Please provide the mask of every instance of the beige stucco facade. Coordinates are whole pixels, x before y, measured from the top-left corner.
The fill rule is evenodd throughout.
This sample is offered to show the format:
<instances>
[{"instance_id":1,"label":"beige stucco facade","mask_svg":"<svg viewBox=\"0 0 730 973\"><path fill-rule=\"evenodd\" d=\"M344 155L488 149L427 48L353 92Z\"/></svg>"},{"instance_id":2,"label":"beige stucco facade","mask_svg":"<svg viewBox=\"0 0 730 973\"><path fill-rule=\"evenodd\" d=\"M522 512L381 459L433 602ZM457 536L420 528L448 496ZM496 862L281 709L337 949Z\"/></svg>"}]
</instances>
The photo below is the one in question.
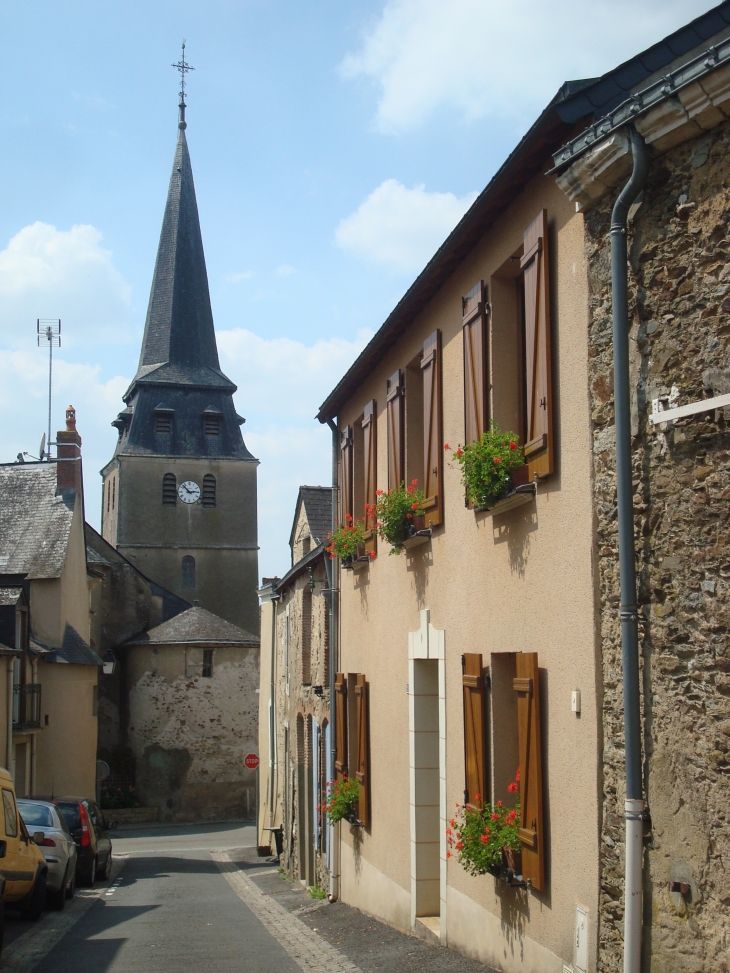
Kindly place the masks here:
<instances>
[{"instance_id":1,"label":"beige stucco facade","mask_svg":"<svg viewBox=\"0 0 730 973\"><path fill-rule=\"evenodd\" d=\"M537 176L512 202L338 413L339 428L358 422L365 403L374 398L377 411L377 486L387 488L386 379L417 357L427 335L441 329L443 373L443 441L453 447L464 442L464 372L461 299L481 278L489 288L491 307L489 319L491 414L503 428L518 428L517 394L508 381L520 340L515 312L509 301L510 258L522 255L523 233L543 207L548 210L556 473L538 484L535 501L497 516L466 508L458 466L447 464L444 473L444 517L429 543L397 556L388 556L388 545L379 541L378 557L362 573L342 572L340 671L364 673L370 685L371 827L356 832L342 828L342 899L405 929L417 929L419 882L438 882L438 903L425 892L426 916L439 916L440 940L500 969L561 972L563 963L572 961L577 905L589 911L591 968L595 962L600 806L597 638L588 387L587 276L582 219L551 179ZM544 891L510 889L491 876L469 877L454 858L446 859L445 828L464 791L464 743L461 654L480 653L491 674L490 766L494 799L504 798L518 761L515 735L496 719L511 706L513 662L507 652L538 652L541 680L547 883ZM425 784L430 796L419 797L419 721L428 718L432 756L438 739L438 771ZM439 805L439 828L419 826L422 801ZM571 693L581 690L582 713L571 712Z\"/></svg>"}]
</instances>

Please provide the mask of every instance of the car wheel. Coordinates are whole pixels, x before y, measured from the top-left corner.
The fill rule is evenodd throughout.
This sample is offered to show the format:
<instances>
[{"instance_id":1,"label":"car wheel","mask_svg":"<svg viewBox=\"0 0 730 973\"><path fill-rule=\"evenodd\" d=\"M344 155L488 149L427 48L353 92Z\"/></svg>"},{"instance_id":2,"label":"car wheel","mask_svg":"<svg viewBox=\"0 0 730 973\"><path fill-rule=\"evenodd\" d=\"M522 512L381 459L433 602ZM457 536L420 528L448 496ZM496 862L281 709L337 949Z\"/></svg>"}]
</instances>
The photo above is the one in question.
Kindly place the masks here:
<instances>
[{"instance_id":1,"label":"car wheel","mask_svg":"<svg viewBox=\"0 0 730 973\"><path fill-rule=\"evenodd\" d=\"M81 881L83 885L90 887L94 886L96 879L97 864L95 856L88 865L84 869L81 876Z\"/></svg>"},{"instance_id":2,"label":"car wheel","mask_svg":"<svg viewBox=\"0 0 730 973\"><path fill-rule=\"evenodd\" d=\"M70 880L65 890L65 895L66 899L70 900L74 898L76 885L76 880L75 869L72 873Z\"/></svg>"},{"instance_id":3,"label":"car wheel","mask_svg":"<svg viewBox=\"0 0 730 973\"><path fill-rule=\"evenodd\" d=\"M46 904L47 877L47 873L42 873L37 877L35 885L30 896L29 903L26 907L21 909L21 917L26 920L37 921L41 916Z\"/></svg>"},{"instance_id":4,"label":"car wheel","mask_svg":"<svg viewBox=\"0 0 730 973\"><path fill-rule=\"evenodd\" d=\"M52 907L55 911L63 911L65 907L66 897L66 890L68 871L68 864L59 890L47 893L47 897Z\"/></svg>"},{"instance_id":5,"label":"car wheel","mask_svg":"<svg viewBox=\"0 0 730 973\"><path fill-rule=\"evenodd\" d=\"M107 857L102 875L102 879L106 881L106 880L110 879L112 870L112 852L110 851Z\"/></svg>"}]
</instances>

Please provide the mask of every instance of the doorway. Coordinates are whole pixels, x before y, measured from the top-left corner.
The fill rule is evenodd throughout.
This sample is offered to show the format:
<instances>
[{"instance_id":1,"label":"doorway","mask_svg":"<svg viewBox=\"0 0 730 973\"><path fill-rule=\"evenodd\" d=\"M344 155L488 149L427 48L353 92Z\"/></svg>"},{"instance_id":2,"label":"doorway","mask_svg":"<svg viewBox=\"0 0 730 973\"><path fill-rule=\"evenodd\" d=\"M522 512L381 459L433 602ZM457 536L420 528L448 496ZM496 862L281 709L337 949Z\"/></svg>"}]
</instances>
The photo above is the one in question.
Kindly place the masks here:
<instances>
[{"instance_id":1,"label":"doorway","mask_svg":"<svg viewBox=\"0 0 730 973\"><path fill-rule=\"evenodd\" d=\"M411 858L412 862L412 884L414 919L430 917L436 920L440 915L440 883L441 861L440 849L441 827L441 804L439 666L439 660L413 659L412 664L412 683L408 690L410 699L412 800L411 816L412 824Z\"/></svg>"}]
</instances>

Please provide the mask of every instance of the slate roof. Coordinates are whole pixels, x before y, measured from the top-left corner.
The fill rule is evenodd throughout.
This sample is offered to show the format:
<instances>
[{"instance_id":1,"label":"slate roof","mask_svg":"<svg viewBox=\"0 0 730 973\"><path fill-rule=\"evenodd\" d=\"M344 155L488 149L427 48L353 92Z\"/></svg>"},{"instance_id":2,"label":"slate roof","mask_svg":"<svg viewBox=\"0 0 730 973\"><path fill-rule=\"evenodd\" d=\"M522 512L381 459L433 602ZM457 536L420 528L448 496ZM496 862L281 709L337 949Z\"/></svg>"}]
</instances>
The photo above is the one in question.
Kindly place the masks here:
<instances>
[{"instance_id":1,"label":"slate roof","mask_svg":"<svg viewBox=\"0 0 730 973\"><path fill-rule=\"evenodd\" d=\"M295 532L300 515L301 506L304 505L305 512L310 529L311 536L317 544L328 538L332 528L332 488L323 486L310 486L304 485L300 487L290 537L289 546L293 548Z\"/></svg>"},{"instance_id":2,"label":"slate roof","mask_svg":"<svg viewBox=\"0 0 730 973\"><path fill-rule=\"evenodd\" d=\"M259 638L241 629L237 626L198 606L195 606L146 632L127 640L124 645L161 644L232 644L258 646L260 642Z\"/></svg>"},{"instance_id":3,"label":"slate roof","mask_svg":"<svg viewBox=\"0 0 730 973\"><path fill-rule=\"evenodd\" d=\"M0 587L0 606L9 606L16 605L22 595L23 591L21 587Z\"/></svg>"},{"instance_id":4,"label":"slate roof","mask_svg":"<svg viewBox=\"0 0 730 973\"><path fill-rule=\"evenodd\" d=\"M31 636L30 641L30 648L33 653L43 657L45 662L56 663L103 666L101 659L72 626L66 623L61 648L55 648L46 644Z\"/></svg>"},{"instance_id":5,"label":"slate roof","mask_svg":"<svg viewBox=\"0 0 730 973\"><path fill-rule=\"evenodd\" d=\"M74 509L75 491L65 490L57 495L57 471L55 463L0 464L0 573L23 575L30 579L55 578L61 575L65 562Z\"/></svg>"}]
</instances>

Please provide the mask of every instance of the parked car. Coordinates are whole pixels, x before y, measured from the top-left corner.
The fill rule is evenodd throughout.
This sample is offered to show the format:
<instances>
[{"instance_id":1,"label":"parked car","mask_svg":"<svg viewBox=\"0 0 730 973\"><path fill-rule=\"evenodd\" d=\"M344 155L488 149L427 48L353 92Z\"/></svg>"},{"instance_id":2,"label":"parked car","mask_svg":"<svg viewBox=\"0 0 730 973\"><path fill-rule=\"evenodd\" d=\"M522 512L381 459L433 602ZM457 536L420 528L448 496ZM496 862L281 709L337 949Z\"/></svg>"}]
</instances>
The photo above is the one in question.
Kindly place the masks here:
<instances>
[{"instance_id":1,"label":"parked car","mask_svg":"<svg viewBox=\"0 0 730 973\"><path fill-rule=\"evenodd\" d=\"M21 817L30 833L43 830L44 838L36 842L43 854L48 868L47 891L47 899L58 912L64 909L66 900L73 898L76 884L77 847L64 818L57 807L52 803L20 798L17 802Z\"/></svg>"},{"instance_id":2,"label":"parked car","mask_svg":"<svg viewBox=\"0 0 730 973\"><path fill-rule=\"evenodd\" d=\"M0 767L0 788L2 800L2 826L0 830L0 950L2 946L3 911L5 905L20 909L23 919L38 920L45 906L48 867L40 848L36 842L44 840L45 832L37 832L31 837L18 811L12 778L6 769Z\"/></svg>"},{"instance_id":3,"label":"parked car","mask_svg":"<svg viewBox=\"0 0 730 973\"><path fill-rule=\"evenodd\" d=\"M77 847L77 882L92 887L97 878L105 880L110 877L112 865L112 844L109 833L117 824L108 825L102 812L94 800L83 798L53 798L49 800L58 808L64 818Z\"/></svg>"}]
</instances>

